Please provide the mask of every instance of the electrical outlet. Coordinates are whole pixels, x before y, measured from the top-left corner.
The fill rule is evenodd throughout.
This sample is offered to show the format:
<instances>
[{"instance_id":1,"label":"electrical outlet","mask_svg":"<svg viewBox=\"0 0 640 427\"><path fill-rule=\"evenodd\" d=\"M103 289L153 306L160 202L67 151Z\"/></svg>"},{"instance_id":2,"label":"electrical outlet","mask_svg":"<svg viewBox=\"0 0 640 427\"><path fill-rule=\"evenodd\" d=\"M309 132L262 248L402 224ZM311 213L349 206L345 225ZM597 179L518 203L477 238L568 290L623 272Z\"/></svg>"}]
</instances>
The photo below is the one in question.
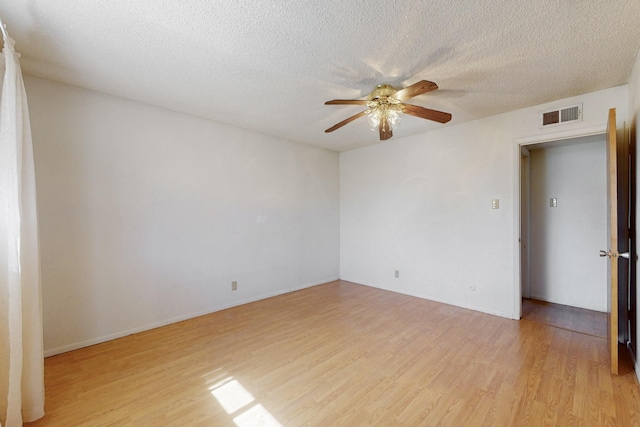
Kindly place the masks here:
<instances>
[{"instance_id":1,"label":"electrical outlet","mask_svg":"<svg viewBox=\"0 0 640 427\"><path fill-rule=\"evenodd\" d=\"M232 291L236 291L237 289L237 281L232 281L231 288Z\"/></svg>"},{"instance_id":2,"label":"electrical outlet","mask_svg":"<svg viewBox=\"0 0 640 427\"><path fill-rule=\"evenodd\" d=\"M395 270L395 278L399 278L399 270Z\"/></svg>"}]
</instances>

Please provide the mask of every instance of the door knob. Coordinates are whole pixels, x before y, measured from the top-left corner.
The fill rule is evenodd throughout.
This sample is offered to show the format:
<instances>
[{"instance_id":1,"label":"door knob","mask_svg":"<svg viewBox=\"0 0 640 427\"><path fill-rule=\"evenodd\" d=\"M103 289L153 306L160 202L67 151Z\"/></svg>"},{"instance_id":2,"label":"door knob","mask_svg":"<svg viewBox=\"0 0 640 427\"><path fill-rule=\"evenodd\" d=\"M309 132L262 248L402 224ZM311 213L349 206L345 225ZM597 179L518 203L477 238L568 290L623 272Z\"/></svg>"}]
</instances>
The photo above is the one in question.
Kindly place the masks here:
<instances>
[{"instance_id":1,"label":"door knob","mask_svg":"<svg viewBox=\"0 0 640 427\"><path fill-rule=\"evenodd\" d=\"M621 253L609 251L600 250L599 252L599 256L602 257L614 258L618 257L622 257L628 259L630 258L629 252Z\"/></svg>"}]
</instances>

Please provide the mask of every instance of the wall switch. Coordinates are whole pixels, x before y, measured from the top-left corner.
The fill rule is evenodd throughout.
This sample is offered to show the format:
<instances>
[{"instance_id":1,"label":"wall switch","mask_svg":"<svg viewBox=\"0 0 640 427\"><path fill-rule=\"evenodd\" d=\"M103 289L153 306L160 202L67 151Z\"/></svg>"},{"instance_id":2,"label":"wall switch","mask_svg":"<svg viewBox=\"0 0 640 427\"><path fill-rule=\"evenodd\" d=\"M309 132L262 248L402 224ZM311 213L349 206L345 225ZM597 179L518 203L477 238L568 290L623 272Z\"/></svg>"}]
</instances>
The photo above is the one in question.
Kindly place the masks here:
<instances>
[{"instance_id":1,"label":"wall switch","mask_svg":"<svg viewBox=\"0 0 640 427\"><path fill-rule=\"evenodd\" d=\"M231 288L232 291L236 291L237 289L237 281L232 281Z\"/></svg>"},{"instance_id":2,"label":"wall switch","mask_svg":"<svg viewBox=\"0 0 640 427\"><path fill-rule=\"evenodd\" d=\"M395 270L395 278L399 278L399 270Z\"/></svg>"},{"instance_id":3,"label":"wall switch","mask_svg":"<svg viewBox=\"0 0 640 427\"><path fill-rule=\"evenodd\" d=\"M550 207L557 207L557 198L550 198Z\"/></svg>"},{"instance_id":4,"label":"wall switch","mask_svg":"<svg viewBox=\"0 0 640 427\"><path fill-rule=\"evenodd\" d=\"M499 199L492 199L492 209L499 209Z\"/></svg>"}]
</instances>

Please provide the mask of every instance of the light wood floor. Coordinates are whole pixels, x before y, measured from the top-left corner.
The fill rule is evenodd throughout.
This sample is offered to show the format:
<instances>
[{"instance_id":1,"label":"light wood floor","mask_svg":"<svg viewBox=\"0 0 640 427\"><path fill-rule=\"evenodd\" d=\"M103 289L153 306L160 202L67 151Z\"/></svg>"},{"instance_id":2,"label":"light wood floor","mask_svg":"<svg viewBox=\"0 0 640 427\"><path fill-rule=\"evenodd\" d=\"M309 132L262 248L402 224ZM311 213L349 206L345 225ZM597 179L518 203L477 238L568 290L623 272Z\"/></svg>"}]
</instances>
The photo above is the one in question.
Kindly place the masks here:
<instances>
[{"instance_id":1,"label":"light wood floor","mask_svg":"<svg viewBox=\"0 0 640 427\"><path fill-rule=\"evenodd\" d=\"M28 426L294 426L501 426L540 425L640 426L640 396L638 384L628 361L622 361L619 376L610 376L604 339L528 321L515 321L346 282L338 281L253 303L50 358L45 360L46 417Z\"/></svg>"}]
</instances>

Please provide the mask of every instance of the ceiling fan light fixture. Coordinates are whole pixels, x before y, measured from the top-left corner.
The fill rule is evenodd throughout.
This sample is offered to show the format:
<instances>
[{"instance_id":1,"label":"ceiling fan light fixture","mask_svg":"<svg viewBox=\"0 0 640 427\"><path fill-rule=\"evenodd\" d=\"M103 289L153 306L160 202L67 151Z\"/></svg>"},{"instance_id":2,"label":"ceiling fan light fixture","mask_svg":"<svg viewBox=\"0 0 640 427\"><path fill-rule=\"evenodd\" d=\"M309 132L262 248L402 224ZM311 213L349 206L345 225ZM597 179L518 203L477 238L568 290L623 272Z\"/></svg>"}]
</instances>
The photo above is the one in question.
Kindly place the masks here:
<instances>
[{"instance_id":1,"label":"ceiling fan light fixture","mask_svg":"<svg viewBox=\"0 0 640 427\"><path fill-rule=\"evenodd\" d=\"M367 115L367 119L372 131L378 131L380 122L383 117L386 117L390 127L393 131L398 127L402 119L402 112L400 109L390 108L385 108L380 106L377 108L369 109Z\"/></svg>"},{"instance_id":2,"label":"ceiling fan light fixture","mask_svg":"<svg viewBox=\"0 0 640 427\"><path fill-rule=\"evenodd\" d=\"M366 104L368 108L366 112L368 121L372 131L378 131L380 122L383 117L385 117L391 129L394 130L397 128L401 121L403 106L401 102L389 95L382 95L370 100Z\"/></svg>"}]
</instances>

